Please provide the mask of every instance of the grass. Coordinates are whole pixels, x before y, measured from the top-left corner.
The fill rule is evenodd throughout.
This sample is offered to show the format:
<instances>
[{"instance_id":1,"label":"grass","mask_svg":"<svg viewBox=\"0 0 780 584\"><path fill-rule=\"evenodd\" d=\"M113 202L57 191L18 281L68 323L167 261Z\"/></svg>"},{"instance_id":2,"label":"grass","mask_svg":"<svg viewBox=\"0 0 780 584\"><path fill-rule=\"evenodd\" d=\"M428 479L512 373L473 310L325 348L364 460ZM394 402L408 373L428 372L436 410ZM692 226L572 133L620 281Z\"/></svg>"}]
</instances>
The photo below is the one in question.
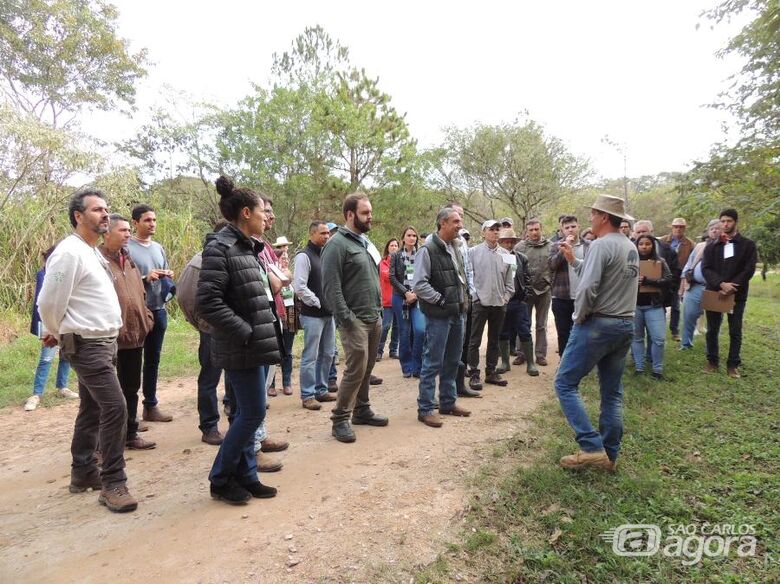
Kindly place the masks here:
<instances>
[{"instance_id":1,"label":"grass","mask_svg":"<svg viewBox=\"0 0 780 584\"><path fill-rule=\"evenodd\" d=\"M532 418L532 430L498 445L472 481L472 498L462 534L429 566L417 574L416 582L448 582L455 573L477 582L699 582L703 583L780 582L780 383L780 276L772 274L767 282L754 278L745 316L742 380L730 380L725 374L705 375L704 339L697 336L694 351L679 353L669 341L665 369L672 381L660 384L647 377L625 376L625 432L618 474L612 475L596 471L573 473L559 468L557 460L577 447L554 398ZM757 541L756 557L739 558L734 549L728 557L704 557L698 562L658 554L650 557L619 557L612 550L612 542L601 539L599 534L624 524L657 524L662 530L662 543L674 525L693 525L700 529L705 524L752 524ZM596 377L592 375L583 381L582 390L592 419L597 419L598 394ZM722 330L721 351L729 341Z\"/></svg>"}]
</instances>

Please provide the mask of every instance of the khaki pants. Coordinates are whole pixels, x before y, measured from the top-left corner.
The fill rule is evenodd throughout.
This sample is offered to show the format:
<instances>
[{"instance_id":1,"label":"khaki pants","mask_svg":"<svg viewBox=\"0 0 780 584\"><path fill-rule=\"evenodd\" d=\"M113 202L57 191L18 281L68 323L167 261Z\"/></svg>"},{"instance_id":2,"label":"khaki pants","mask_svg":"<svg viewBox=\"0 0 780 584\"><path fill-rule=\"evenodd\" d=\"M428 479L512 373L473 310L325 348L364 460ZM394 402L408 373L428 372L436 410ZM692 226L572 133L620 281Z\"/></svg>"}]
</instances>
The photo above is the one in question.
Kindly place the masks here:
<instances>
[{"instance_id":1,"label":"khaki pants","mask_svg":"<svg viewBox=\"0 0 780 584\"><path fill-rule=\"evenodd\" d=\"M337 396L336 406L332 413L331 419L334 424L343 421L349 420L354 409L356 416L370 416L369 387L369 380L375 363L381 332L381 319L373 322L365 322L357 320L347 325L339 325L339 331L344 352L344 359L345 363Z\"/></svg>"}]
</instances>

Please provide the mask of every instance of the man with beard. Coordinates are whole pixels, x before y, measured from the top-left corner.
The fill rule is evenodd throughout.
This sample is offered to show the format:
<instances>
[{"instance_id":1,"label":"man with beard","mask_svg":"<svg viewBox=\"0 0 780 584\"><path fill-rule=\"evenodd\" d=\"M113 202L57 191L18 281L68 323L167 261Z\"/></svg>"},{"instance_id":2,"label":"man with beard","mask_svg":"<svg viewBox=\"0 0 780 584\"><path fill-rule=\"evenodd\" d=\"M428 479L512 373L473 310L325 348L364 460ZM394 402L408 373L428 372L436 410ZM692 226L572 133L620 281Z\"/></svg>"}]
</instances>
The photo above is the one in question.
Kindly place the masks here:
<instances>
[{"instance_id":1,"label":"man with beard","mask_svg":"<svg viewBox=\"0 0 780 584\"><path fill-rule=\"evenodd\" d=\"M45 331L43 341L46 346L60 345L62 353L78 374L80 403L71 446L72 460L70 493L78 493L91 489L101 489L98 501L114 512L134 511L138 503L127 491L124 453L127 417L125 398L116 375L117 337L122 324L121 310L108 265L96 247L100 238L109 228L108 208L103 193L95 189L86 189L73 194L69 206L69 219L75 231L59 244L49 259L43 286L38 299L38 307ZM98 469L95 452L99 442L102 454L102 469Z\"/></svg>"},{"instance_id":2,"label":"man with beard","mask_svg":"<svg viewBox=\"0 0 780 584\"><path fill-rule=\"evenodd\" d=\"M378 252L365 235L371 229L372 205L364 192L347 195L343 205L344 223L324 248L321 255L322 271L326 276L323 281L325 307L334 317L339 330L345 355L345 365L337 395L336 405L331 415L333 436L340 442L353 442L357 439L349 422L376 426L386 426L389 422L387 417L377 415L371 409L369 399L369 381L375 362L381 331L382 307L378 265L381 259Z\"/></svg>"}]
</instances>

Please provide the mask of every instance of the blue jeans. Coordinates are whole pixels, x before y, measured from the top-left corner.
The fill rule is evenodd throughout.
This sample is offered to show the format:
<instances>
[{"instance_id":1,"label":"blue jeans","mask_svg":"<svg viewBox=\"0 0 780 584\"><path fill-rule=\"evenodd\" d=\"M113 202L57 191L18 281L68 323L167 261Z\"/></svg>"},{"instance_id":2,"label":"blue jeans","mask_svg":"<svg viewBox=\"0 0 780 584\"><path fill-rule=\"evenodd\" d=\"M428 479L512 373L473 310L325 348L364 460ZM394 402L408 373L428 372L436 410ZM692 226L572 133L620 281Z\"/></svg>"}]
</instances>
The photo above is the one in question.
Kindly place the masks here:
<instances>
[{"instance_id":1,"label":"blue jeans","mask_svg":"<svg viewBox=\"0 0 780 584\"><path fill-rule=\"evenodd\" d=\"M402 373L406 375L419 374L422 366L422 356L425 333L425 318L416 303L410 307L404 307L404 299L394 293L393 298L393 312L399 327L399 358L401 365Z\"/></svg>"},{"instance_id":2,"label":"blue jeans","mask_svg":"<svg viewBox=\"0 0 780 584\"><path fill-rule=\"evenodd\" d=\"M50 371L52 362L57 351L57 347L46 347L41 344L41 349L39 361L36 370L33 383L33 395L42 396ZM70 371L70 363L60 355L57 371L55 388L59 389L66 388Z\"/></svg>"},{"instance_id":3,"label":"blue jeans","mask_svg":"<svg viewBox=\"0 0 780 584\"><path fill-rule=\"evenodd\" d=\"M521 342L532 341L531 330L531 320L528 307L524 302L513 298L507 305L507 308L502 329L499 335L499 340L503 341L507 340L511 341L518 337Z\"/></svg>"},{"instance_id":4,"label":"blue jeans","mask_svg":"<svg viewBox=\"0 0 780 584\"><path fill-rule=\"evenodd\" d=\"M704 284L693 283L685 294L683 305L683 327L681 343L682 347L689 348L693 347L694 334L697 321L703 312L702 305L702 295L705 288Z\"/></svg>"},{"instance_id":5,"label":"blue jeans","mask_svg":"<svg viewBox=\"0 0 780 584\"><path fill-rule=\"evenodd\" d=\"M200 370L197 381L197 407L199 415L199 429L205 433L217 427L220 417L218 407L217 388L222 372L222 368L213 365L210 354L211 334L200 332L200 341L198 351Z\"/></svg>"},{"instance_id":6,"label":"blue jeans","mask_svg":"<svg viewBox=\"0 0 780 584\"><path fill-rule=\"evenodd\" d=\"M156 392L160 357L164 338L167 327L167 313L165 309L161 309L152 311L154 316L154 326L146 338L144 344L143 369L143 392L144 398L143 403L144 407L155 407L158 403Z\"/></svg>"},{"instance_id":7,"label":"blue jeans","mask_svg":"<svg viewBox=\"0 0 780 584\"><path fill-rule=\"evenodd\" d=\"M650 340L650 350L653 373L663 373L663 362L665 338L665 312L662 307L642 306L637 306L634 321L634 333L632 345L632 352L636 370L643 371L645 366L645 344L644 339L646 330Z\"/></svg>"},{"instance_id":8,"label":"blue jeans","mask_svg":"<svg viewBox=\"0 0 780 584\"><path fill-rule=\"evenodd\" d=\"M301 315L300 319L304 332L304 345L300 365L300 381L301 399L305 400L327 393L329 373L334 357L335 343L335 326L333 316L321 317Z\"/></svg>"},{"instance_id":9,"label":"blue jeans","mask_svg":"<svg viewBox=\"0 0 780 584\"><path fill-rule=\"evenodd\" d=\"M423 416L430 415L434 412L435 378L439 376L439 388L440 410L450 410L454 407L457 398L456 389L456 377L460 362L464 330L464 316L460 314L447 318L426 318L425 332L426 340L419 383L418 406L418 413Z\"/></svg>"},{"instance_id":10,"label":"blue jeans","mask_svg":"<svg viewBox=\"0 0 780 584\"><path fill-rule=\"evenodd\" d=\"M592 317L583 323L574 324L555 379L555 388L563 413L575 433L575 438L584 452L598 452L603 448L612 462L617 459L623 432L623 393L622 376L625 366L625 358L631 343L634 319ZM594 431L578 389L580 382L594 367L598 368L601 400L600 407L599 432Z\"/></svg>"},{"instance_id":11,"label":"blue jeans","mask_svg":"<svg viewBox=\"0 0 780 584\"><path fill-rule=\"evenodd\" d=\"M392 307L383 307L383 311L382 330L377 354L381 357L384 352L384 348L388 333L392 327L389 349L389 354L392 356L398 356L398 325Z\"/></svg>"},{"instance_id":12,"label":"blue jeans","mask_svg":"<svg viewBox=\"0 0 780 584\"><path fill-rule=\"evenodd\" d=\"M222 486L232 479L241 484L258 482L255 452L255 432L264 420L266 409L266 392L265 388L266 378L265 367L260 366L249 369L233 370L225 370L226 379L231 383L233 402L233 409L231 423L218 452L208 478L214 486Z\"/></svg>"}]
</instances>

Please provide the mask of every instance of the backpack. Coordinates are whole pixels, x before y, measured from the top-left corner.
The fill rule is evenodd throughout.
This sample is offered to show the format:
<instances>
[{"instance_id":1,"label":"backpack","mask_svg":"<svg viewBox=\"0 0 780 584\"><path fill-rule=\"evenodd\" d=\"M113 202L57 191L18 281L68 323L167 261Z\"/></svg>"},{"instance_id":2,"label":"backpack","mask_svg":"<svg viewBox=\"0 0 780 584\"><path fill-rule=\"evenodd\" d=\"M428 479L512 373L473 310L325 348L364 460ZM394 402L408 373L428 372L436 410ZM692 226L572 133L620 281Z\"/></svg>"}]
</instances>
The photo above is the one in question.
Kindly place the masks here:
<instances>
[{"instance_id":1,"label":"backpack","mask_svg":"<svg viewBox=\"0 0 780 584\"><path fill-rule=\"evenodd\" d=\"M176 295L179 305L186 320L189 323L198 330L206 333L210 332L210 326L204 321L199 316L197 304L197 294L198 284L202 262L202 252L198 252L192 258L185 267L176 285Z\"/></svg>"}]
</instances>

